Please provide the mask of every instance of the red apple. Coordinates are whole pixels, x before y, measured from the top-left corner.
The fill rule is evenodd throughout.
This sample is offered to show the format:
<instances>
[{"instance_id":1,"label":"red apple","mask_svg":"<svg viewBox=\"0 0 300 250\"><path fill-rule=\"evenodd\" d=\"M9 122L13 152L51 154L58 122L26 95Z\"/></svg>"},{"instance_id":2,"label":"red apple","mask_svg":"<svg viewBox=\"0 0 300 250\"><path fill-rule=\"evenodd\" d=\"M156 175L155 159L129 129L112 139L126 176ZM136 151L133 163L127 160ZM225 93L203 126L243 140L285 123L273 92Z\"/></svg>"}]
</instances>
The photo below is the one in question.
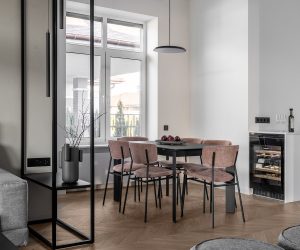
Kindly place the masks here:
<instances>
[{"instance_id":1,"label":"red apple","mask_svg":"<svg viewBox=\"0 0 300 250\"><path fill-rule=\"evenodd\" d=\"M175 141L181 141L181 138L179 136L175 136Z\"/></svg>"},{"instance_id":2,"label":"red apple","mask_svg":"<svg viewBox=\"0 0 300 250\"><path fill-rule=\"evenodd\" d=\"M174 141L174 137L171 135L169 135L167 140L170 141Z\"/></svg>"},{"instance_id":3,"label":"red apple","mask_svg":"<svg viewBox=\"0 0 300 250\"><path fill-rule=\"evenodd\" d=\"M164 134L161 138L161 141L167 141L168 139L169 138L165 135Z\"/></svg>"}]
</instances>

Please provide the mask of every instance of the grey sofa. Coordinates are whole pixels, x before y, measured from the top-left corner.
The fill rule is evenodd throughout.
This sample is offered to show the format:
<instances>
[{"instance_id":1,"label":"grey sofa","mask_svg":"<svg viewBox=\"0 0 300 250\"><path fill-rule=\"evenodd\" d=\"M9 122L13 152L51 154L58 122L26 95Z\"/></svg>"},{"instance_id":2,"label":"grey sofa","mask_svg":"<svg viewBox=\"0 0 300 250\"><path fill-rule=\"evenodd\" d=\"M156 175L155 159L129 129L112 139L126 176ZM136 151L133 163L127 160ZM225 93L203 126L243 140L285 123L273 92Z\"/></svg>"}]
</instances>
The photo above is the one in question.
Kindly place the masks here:
<instances>
[{"instance_id":1,"label":"grey sofa","mask_svg":"<svg viewBox=\"0 0 300 250\"><path fill-rule=\"evenodd\" d=\"M14 245L19 246L26 245L28 241L27 215L28 203L28 189L27 182L24 180L0 168L0 230Z\"/></svg>"}]
</instances>

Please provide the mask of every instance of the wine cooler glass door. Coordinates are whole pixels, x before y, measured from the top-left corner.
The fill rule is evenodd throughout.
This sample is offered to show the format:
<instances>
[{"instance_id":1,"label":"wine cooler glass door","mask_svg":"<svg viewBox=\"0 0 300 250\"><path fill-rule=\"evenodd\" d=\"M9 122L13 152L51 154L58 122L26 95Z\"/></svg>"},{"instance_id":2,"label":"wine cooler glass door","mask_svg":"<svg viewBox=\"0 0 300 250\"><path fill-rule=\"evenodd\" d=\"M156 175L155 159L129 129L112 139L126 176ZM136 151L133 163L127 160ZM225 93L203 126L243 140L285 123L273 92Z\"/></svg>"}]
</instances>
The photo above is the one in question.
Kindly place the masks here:
<instances>
[{"instance_id":1,"label":"wine cooler glass door","mask_svg":"<svg viewBox=\"0 0 300 250\"><path fill-rule=\"evenodd\" d=\"M258 192L258 194L275 198L283 199L284 189L284 135L273 135L256 134L254 135L250 135L250 187L253 187L254 193Z\"/></svg>"}]
</instances>

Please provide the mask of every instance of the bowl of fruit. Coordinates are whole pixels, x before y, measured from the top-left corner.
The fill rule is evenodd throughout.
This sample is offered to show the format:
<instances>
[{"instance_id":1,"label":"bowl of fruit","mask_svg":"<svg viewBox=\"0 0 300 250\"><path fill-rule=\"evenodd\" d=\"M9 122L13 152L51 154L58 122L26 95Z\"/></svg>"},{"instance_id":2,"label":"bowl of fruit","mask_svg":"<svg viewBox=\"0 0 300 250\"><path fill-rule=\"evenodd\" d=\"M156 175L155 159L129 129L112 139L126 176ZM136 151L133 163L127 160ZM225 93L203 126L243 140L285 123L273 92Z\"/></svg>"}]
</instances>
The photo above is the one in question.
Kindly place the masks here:
<instances>
[{"instance_id":1,"label":"bowl of fruit","mask_svg":"<svg viewBox=\"0 0 300 250\"><path fill-rule=\"evenodd\" d=\"M164 145L180 145L184 143L179 136L174 136L170 135L168 136L164 135L159 139L161 140L156 140L157 143Z\"/></svg>"}]
</instances>

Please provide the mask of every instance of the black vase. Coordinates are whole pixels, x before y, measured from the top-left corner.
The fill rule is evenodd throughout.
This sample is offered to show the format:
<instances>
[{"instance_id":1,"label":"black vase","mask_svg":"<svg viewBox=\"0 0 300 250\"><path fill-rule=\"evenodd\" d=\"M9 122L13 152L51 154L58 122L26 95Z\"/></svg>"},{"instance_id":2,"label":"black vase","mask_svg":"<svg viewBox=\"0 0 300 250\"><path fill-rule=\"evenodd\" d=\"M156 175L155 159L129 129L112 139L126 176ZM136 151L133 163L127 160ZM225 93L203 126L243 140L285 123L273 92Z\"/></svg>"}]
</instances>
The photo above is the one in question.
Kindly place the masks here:
<instances>
[{"instance_id":1,"label":"black vase","mask_svg":"<svg viewBox=\"0 0 300 250\"><path fill-rule=\"evenodd\" d=\"M64 144L63 148L62 146L61 157L62 177L63 182L68 184L75 183L78 181L79 177L79 162L82 162L82 151L77 147L73 147L68 144Z\"/></svg>"}]
</instances>

